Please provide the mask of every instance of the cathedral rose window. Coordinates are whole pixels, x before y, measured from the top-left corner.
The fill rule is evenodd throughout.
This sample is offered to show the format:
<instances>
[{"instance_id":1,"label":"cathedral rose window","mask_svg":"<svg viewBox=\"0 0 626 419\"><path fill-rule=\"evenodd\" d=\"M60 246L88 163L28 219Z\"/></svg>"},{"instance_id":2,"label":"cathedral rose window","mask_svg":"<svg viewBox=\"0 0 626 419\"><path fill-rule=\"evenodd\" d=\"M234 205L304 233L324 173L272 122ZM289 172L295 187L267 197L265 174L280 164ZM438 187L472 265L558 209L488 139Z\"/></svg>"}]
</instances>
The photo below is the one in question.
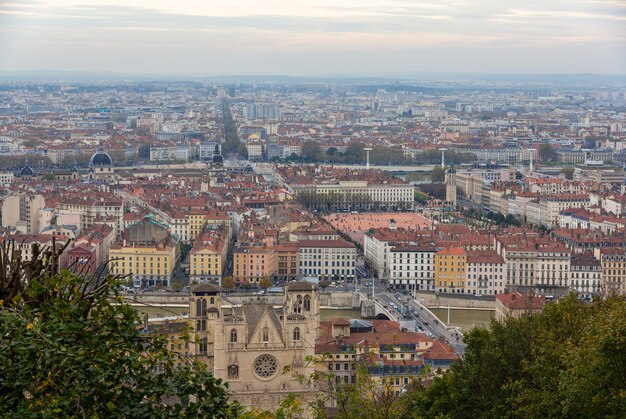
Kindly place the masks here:
<instances>
[{"instance_id":1,"label":"cathedral rose window","mask_svg":"<svg viewBox=\"0 0 626 419\"><path fill-rule=\"evenodd\" d=\"M256 375L262 378L268 378L272 376L276 373L278 365L277 359L273 356L268 354L258 356L254 362L254 368Z\"/></svg>"}]
</instances>

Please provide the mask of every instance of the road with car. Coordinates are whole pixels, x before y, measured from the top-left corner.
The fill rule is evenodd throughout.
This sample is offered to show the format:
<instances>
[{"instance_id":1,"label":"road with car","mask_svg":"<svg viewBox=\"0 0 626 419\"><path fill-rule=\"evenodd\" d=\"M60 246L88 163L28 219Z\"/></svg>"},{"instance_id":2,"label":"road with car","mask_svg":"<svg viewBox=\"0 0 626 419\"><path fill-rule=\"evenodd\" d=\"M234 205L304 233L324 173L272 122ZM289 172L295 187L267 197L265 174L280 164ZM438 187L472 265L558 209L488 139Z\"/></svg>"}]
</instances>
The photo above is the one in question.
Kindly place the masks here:
<instances>
[{"instance_id":1,"label":"road with car","mask_svg":"<svg viewBox=\"0 0 626 419\"><path fill-rule=\"evenodd\" d=\"M372 295L372 284L374 287L374 299L385 308L390 311L394 311L398 313L397 317L401 317L406 320L415 320L416 326L415 331L425 333L431 337L436 337L445 341L454 349L457 354L462 355L465 351L466 346L464 342L462 333L457 328L449 328L426 307L417 299L410 295L403 295L398 293L390 292L381 280L374 281L369 279L363 282L358 291Z\"/></svg>"}]
</instances>

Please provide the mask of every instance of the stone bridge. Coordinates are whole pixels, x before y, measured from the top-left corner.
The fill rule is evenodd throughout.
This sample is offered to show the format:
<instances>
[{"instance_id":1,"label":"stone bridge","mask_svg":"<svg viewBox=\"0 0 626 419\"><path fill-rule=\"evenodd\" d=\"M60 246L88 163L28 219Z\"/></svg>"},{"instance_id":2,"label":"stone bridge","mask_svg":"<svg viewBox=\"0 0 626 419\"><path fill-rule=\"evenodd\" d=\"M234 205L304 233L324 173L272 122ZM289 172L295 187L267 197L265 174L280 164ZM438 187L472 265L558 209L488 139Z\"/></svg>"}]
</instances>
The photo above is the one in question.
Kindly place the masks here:
<instances>
[{"instance_id":1,"label":"stone bridge","mask_svg":"<svg viewBox=\"0 0 626 419\"><path fill-rule=\"evenodd\" d=\"M360 302L361 317L371 319L384 319L396 321L399 321L401 317L399 313L391 308L392 307L385 308L383 304L378 301L373 300L370 295L362 293L358 293Z\"/></svg>"},{"instance_id":2,"label":"stone bridge","mask_svg":"<svg viewBox=\"0 0 626 419\"><path fill-rule=\"evenodd\" d=\"M120 293L120 295L129 305L136 306L146 305L150 306L171 307L189 307L189 294L181 292L151 292L149 293Z\"/></svg>"}]
</instances>

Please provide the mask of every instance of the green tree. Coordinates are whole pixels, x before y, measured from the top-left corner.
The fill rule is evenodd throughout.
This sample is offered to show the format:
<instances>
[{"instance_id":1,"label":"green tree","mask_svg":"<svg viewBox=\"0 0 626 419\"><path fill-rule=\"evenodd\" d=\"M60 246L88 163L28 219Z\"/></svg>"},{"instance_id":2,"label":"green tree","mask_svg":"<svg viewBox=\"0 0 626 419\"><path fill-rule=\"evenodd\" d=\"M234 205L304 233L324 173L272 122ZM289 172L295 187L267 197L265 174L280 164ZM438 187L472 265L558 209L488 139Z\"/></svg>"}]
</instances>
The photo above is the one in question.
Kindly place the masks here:
<instances>
[{"instance_id":1,"label":"green tree","mask_svg":"<svg viewBox=\"0 0 626 419\"><path fill-rule=\"evenodd\" d=\"M337 148L335 147L329 147L326 152L326 160L332 163L339 162L342 158L342 157L341 153L339 153Z\"/></svg>"},{"instance_id":2,"label":"green tree","mask_svg":"<svg viewBox=\"0 0 626 419\"><path fill-rule=\"evenodd\" d=\"M319 144L313 141L309 140L303 143L301 149L301 156L304 161L309 162L317 162L323 160L324 155Z\"/></svg>"},{"instance_id":3,"label":"green tree","mask_svg":"<svg viewBox=\"0 0 626 419\"><path fill-rule=\"evenodd\" d=\"M417 384L417 380L406 386L404 393L397 394L393 388L391 380L381 380L373 375L369 368L377 369L375 365L368 367L364 361L355 360L353 365L354 381L347 383L339 379L333 370L328 368L333 364L334 360L331 354L325 353L306 358L306 364L317 364L316 371L308 377L296 373L296 380L301 383L315 384L322 390L316 399L309 405L315 417L320 418L326 417L326 407L333 406L336 410L336 417L341 419L364 418L383 419L401 417L414 417L409 409L413 406L409 403L414 397L411 393L422 390L421 386ZM287 366L283 373L291 372L291 367ZM291 401L290 405L299 406ZM365 353L366 359L369 354ZM422 371L426 372L426 368Z\"/></svg>"},{"instance_id":4,"label":"green tree","mask_svg":"<svg viewBox=\"0 0 626 419\"><path fill-rule=\"evenodd\" d=\"M344 159L346 163L351 164L361 164L365 162L366 154L364 150L365 146L363 143L357 142L350 142L346 148L344 155Z\"/></svg>"},{"instance_id":5,"label":"green tree","mask_svg":"<svg viewBox=\"0 0 626 419\"><path fill-rule=\"evenodd\" d=\"M570 166L565 166L567 167L563 167L560 173L564 174L565 178L569 180L573 180L574 170L574 168Z\"/></svg>"},{"instance_id":6,"label":"green tree","mask_svg":"<svg viewBox=\"0 0 626 419\"><path fill-rule=\"evenodd\" d=\"M248 152L247 147L245 143L240 142L237 146L236 150L237 152L241 158L246 159L248 158Z\"/></svg>"},{"instance_id":7,"label":"green tree","mask_svg":"<svg viewBox=\"0 0 626 419\"><path fill-rule=\"evenodd\" d=\"M65 271L58 271L58 252L33 246L33 261L24 261L15 256L13 243L4 244L0 258L0 385L0 406L3 412L19 417L207 417L235 417L240 410L237 404L229 402L227 390L221 380L215 379L203 365L196 363L177 366L182 360L167 350L167 338L142 332L138 326L142 324L132 309L117 294L118 277L96 277L82 278Z\"/></svg>"},{"instance_id":8,"label":"green tree","mask_svg":"<svg viewBox=\"0 0 626 419\"><path fill-rule=\"evenodd\" d=\"M539 157L540 161L545 162L552 162L556 160L556 152L551 144L544 143L539 145Z\"/></svg>"},{"instance_id":9,"label":"green tree","mask_svg":"<svg viewBox=\"0 0 626 419\"><path fill-rule=\"evenodd\" d=\"M182 281L178 280L172 282L172 287L173 291L179 292L182 290L183 286L183 285Z\"/></svg>"},{"instance_id":10,"label":"green tree","mask_svg":"<svg viewBox=\"0 0 626 419\"><path fill-rule=\"evenodd\" d=\"M434 183L443 183L445 179L445 169L439 166L435 166L432 172L431 173L431 182Z\"/></svg>"},{"instance_id":11,"label":"green tree","mask_svg":"<svg viewBox=\"0 0 626 419\"><path fill-rule=\"evenodd\" d=\"M231 113L229 103L225 98L222 102L222 112L224 135L224 141L222 144L222 154L226 156L233 153L239 154L245 150L239 147L241 143L238 135L237 128ZM241 155L241 157L247 158L247 148L245 156Z\"/></svg>"},{"instance_id":12,"label":"green tree","mask_svg":"<svg viewBox=\"0 0 626 419\"><path fill-rule=\"evenodd\" d=\"M423 173L413 172L411 172L406 175L405 180L410 183L413 182L419 183L420 182L427 180L427 175Z\"/></svg>"},{"instance_id":13,"label":"green tree","mask_svg":"<svg viewBox=\"0 0 626 419\"><path fill-rule=\"evenodd\" d=\"M626 300L621 296L611 296L604 300L597 299L591 304L582 303L573 294L558 302L548 304L542 314L526 315L519 319L510 318L500 322L492 322L490 330L475 329L464 336L467 347L464 357L453 365L450 371L440 379L435 379L422 398L416 400L413 407L416 416L441 417L622 417L626 407Z\"/></svg>"},{"instance_id":14,"label":"green tree","mask_svg":"<svg viewBox=\"0 0 626 419\"><path fill-rule=\"evenodd\" d=\"M193 247L191 244L181 242L180 245L180 257L181 261L184 261L189 254Z\"/></svg>"}]
</instances>

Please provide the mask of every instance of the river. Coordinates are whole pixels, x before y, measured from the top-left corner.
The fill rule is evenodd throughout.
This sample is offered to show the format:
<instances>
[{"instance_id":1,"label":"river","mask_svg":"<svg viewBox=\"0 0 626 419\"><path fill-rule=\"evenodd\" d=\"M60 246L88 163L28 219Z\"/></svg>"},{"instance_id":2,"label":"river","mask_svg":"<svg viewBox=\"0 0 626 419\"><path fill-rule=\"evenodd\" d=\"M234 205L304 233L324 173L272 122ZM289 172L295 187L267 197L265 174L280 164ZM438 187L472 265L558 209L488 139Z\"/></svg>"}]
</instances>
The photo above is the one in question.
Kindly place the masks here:
<instances>
[{"instance_id":1,"label":"river","mask_svg":"<svg viewBox=\"0 0 626 419\"><path fill-rule=\"evenodd\" d=\"M494 312L489 310L450 309L450 322L449 326L454 326L459 327L462 331L466 331L474 327L489 327L490 322ZM149 318L180 315L187 313L187 308L179 307L136 307L140 316L147 314ZM359 309L320 309L320 320L327 320L341 317L348 319L361 318ZM448 310L444 308L435 308L430 310L446 325L448 321Z\"/></svg>"},{"instance_id":2,"label":"river","mask_svg":"<svg viewBox=\"0 0 626 419\"><path fill-rule=\"evenodd\" d=\"M444 323L449 326L458 327L463 331L466 331L474 327L483 327L488 328L494 314L494 310L488 310L450 309L450 321L448 325L448 309L444 308L434 308L430 310Z\"/></svg>"}]
</instances>

